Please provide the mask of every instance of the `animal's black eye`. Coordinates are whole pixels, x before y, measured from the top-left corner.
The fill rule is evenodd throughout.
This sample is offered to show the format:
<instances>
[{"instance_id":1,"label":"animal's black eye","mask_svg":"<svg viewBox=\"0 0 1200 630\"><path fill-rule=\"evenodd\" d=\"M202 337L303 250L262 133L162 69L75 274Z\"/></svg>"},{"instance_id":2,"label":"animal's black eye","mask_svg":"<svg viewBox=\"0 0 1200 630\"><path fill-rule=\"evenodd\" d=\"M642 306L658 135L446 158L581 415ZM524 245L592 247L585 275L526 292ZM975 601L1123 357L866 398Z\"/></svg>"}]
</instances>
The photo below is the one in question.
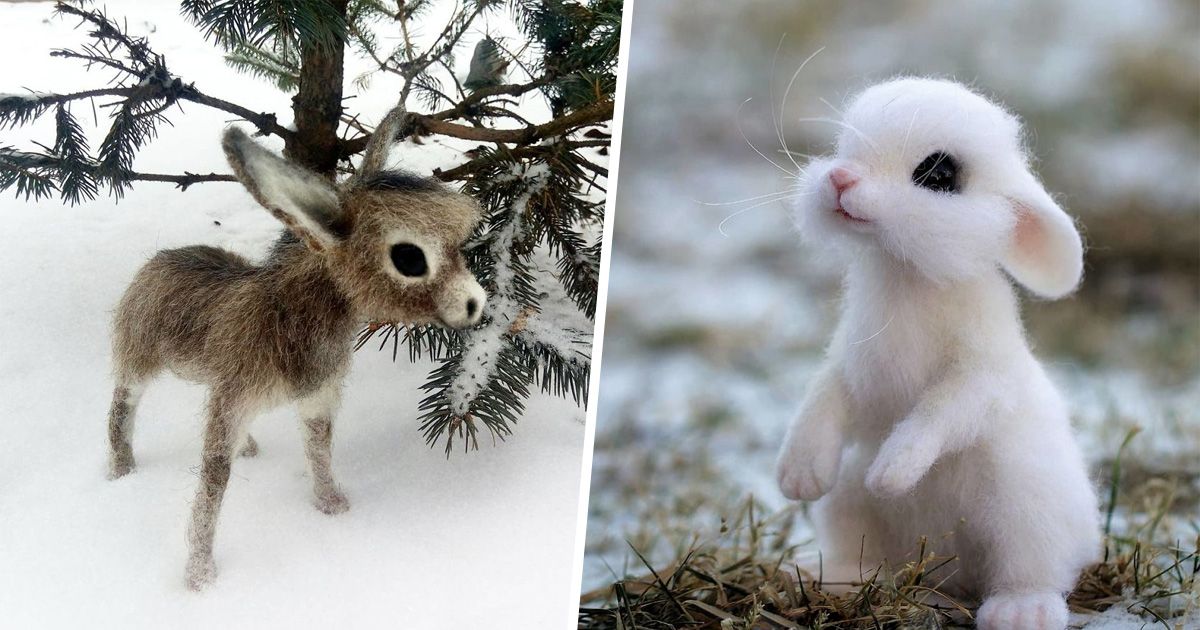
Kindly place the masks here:
<instances>
[{"instance_id":1,"label":"animal's black eye","mask_svg":"<svg viewBox=\"0 0 1200 630\"><path fill-rule=\"evenodd\" d=\"M428 270L426 259L424 254L420 247L410 243L400 243L392 246L390 253L391 260L398 271L405 276L416 277L425 275Z\"/></svg>"},{"instance_id":2,"label":"animal's black eye","mask_svg":"<svg viewBox=\"0 0 1200 630\"><path fill-rule=\"evenodd\" d=\"M956 193L960 190L958 166L954 158L947 154L939 151L929 155L918 165L912 174L912 180L915 185L937 192Z\"/></svg>"}]
</instances>

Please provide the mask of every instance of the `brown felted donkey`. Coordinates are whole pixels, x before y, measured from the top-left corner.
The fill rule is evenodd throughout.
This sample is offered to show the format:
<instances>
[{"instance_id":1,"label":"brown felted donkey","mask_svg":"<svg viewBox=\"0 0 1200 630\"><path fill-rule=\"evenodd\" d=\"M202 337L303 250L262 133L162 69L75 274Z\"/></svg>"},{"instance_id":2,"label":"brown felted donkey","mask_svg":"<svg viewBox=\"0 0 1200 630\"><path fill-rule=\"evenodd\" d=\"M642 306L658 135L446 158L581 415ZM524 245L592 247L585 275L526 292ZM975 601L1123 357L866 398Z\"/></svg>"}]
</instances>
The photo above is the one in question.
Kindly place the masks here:
<instances>
[{"instance_id":1,"label":"brown felted donkey","mask_svg":"<svg viewBox=\"0 0 1200 630\"><path fill-rule=\"evenodd\" d=\"M215 525L238 440L243 455L253 455L258 447L244 429L256 414L284 403L295 403L300 411L317 508L328 515L343 512L349 507L330 470L332 419L351 358L354 332L365 320L435 323L460 329L479 322L485 301L484 291L465 265L461 249L481 217L475 201L432 180L384 168L387 150L404 114L399 110L389 114L372 138L359 172L340 187L260 147L238 128L224 134L223 146L235 174L252 196L288 228L260 266L228 251L203 245L160 251L138 273L117 307L113 343L116 386L109 418L110 478L118 478L134 470L130 436L136 404L147 382L165 369L210 387L199 487L191 515L186 585L200 589L216 575L212 552Z\"/></svg>"}]
</instances>

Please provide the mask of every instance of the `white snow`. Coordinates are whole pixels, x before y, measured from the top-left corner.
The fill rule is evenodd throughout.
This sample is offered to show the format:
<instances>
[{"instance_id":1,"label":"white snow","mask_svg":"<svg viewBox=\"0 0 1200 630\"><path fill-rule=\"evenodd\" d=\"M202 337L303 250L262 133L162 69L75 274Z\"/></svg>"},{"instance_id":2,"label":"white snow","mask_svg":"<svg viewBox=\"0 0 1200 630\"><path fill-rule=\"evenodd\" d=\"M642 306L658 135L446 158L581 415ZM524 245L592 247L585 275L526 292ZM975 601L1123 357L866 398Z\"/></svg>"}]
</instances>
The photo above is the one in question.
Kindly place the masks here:
<instances>
[{"instance_id":1,"label":"white snow","mask_svg":"<svg viewBox=\"0 0 1200 630\"><path fill-rule=\"evenodd\" d=\"M1073 614L1071 620L1072 626L1084 627L1088 630L1128 630L1157 627L1158 625L1144 617L1134 614L1131 610L1139 610L1136 605L1128 606L1122 604L1118 604L1097 615ZM1185 629L1200 627L1200 609L1180 618L1168 620L1166 627Z\"/></svg>"},{"instance_id":2,"label":"white snow","mask_svg":"<svg viewBox=\"0 0 1200 630\"><path fill-rule=\"evenodd\" d=\"M5 93L0 93L0 100L17 99L23 100L29 102L35 102L41 99L45 95L36 93L17 94Z\"/></svg>"},{"instance_id":3,"label":"white snow","mask_svg":"<svg viewBox=\"0 0 1200 630\"><path fill-rule=\"evenodd\" d=\"M220 575L208 590L197 595L183 588L186 519L197 481L204 388L165 377L150 386L139 411L134 443L138 471L116 482L105 481L106 416L112 384L109 372L109 322L113 307L138 266L160 248L207 242L260 259L280 226L235 184L214 183L179 192L168 185L140 184L118 205L104 198L75 208L0 198L0 623L13 628L230 627L544 628L572 620L578 597L570 589L584 431L582 410L569 401L535 394L508 441L446 459L441 448L426 447L416 426L418 390L432 364L410 364L367 346L357 354L335 426L334 471L353 505L348 513L329 518L309 505L310 485L295 415L285 408L263 416L250 428L262 448L258 458L237 460L217 530L215 555ZM210 94L281 114L281 124L290 124L289 96L225 68L220 54L179 17L177 4L110 0L105 9L148 35L175 74ZM0 56L21 61L7 66L0 88L55 90L102 84L107 76L46 55L50 48L84 42L85 33L49 16L49 4L0 4ZM230 116L187 103L138 159L138 169L162 172L227 172L217 139ZM349 103L367 119L382 117L396 93L396 81L381 77ZM392 152L408 168L424 168L457 155L450 147L430 142ZM52 119L45 117L29 130L6 131L5 142L52 139ZM500 13L489 19L491 31L515 32ZM73 110L85 124L92 122L90 105L78 102ZM95 147L107 127L89 136ZM463 43L469 51L480 31Z\"/></svg>"}]
</instances>

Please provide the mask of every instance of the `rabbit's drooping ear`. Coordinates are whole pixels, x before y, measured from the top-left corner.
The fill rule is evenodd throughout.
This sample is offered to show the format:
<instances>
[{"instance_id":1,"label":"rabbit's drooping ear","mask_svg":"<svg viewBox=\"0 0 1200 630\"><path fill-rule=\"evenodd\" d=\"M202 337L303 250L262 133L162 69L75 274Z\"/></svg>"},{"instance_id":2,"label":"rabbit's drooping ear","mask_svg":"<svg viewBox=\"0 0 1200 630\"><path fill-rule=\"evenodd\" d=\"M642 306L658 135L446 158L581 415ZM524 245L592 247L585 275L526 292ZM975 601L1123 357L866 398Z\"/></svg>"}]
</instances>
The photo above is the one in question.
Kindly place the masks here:
<instances>
[{"instance_id":1,"label":"rabbit's drooping ear","mask_svg":"<svg viewBox=\"0 0 1200 630\"><path fill-rule=\"evenodd\" d=\"M332 185L319 176L290 162L260 146L238 128L230 128L225 132L222 144L228 160L238 179L256 200L268 210L309 247L317 251L323 251L336 244L344 230L345 221L336 192Z\"/></svg>"},{"instance_id":2,"label":"rabbit's drooping ear","mask_svg":"<svg viewBox=\"0 0 1200 630\"><path fill-rule=\"evenodd\" d=\"M1054 299L1067 295L1077 286L1081 278L1083 263L1083 247L1080 235L1073 221L1045 190L1041 183L1028 171L1021 175L1019 188L1010 199L1014 205L1017 219L1002 263L1009 274L1032 292L1042 297Z\"/></svg>"}]
</instances>

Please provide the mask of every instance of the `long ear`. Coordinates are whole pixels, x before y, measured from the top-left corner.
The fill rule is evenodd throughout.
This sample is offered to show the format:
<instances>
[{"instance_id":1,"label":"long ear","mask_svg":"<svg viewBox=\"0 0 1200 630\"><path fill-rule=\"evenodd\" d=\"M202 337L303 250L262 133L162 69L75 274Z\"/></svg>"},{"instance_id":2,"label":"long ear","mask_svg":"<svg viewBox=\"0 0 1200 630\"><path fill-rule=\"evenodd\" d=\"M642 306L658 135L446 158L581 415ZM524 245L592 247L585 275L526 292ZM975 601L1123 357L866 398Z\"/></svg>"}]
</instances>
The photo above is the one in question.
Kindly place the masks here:
<instances>
[{"instance_id":1,"label":"long ear","mask_svg":"<svg viewBox=\"0 0 1200 630\"><path fill-rule=\"evenodd\" d=\"M399 105L390 111L378 125L369 139L357 177L361 179L367 178L383 169L386 165L389 150L408 118L408 114L403 105Z\"/></svg>"},{"instance_id":2,"label":"long ear","mask_svg":"<svg viewBox=\"0 0 1200 630\"><path fill-rule=\"evenodd\" d=\"M1010 199L1014 206L1017 218L1003 262L1008 273L1020 283L1039 296L1053 299L1062 297L1074 290L1081 280L1083 264L1083 246L1081 237L1074 222L1050 196L1039 181L1026 170L1021 176L1019 188Z\"/></svg>"},{"instance_id":3,"label":"long ear","mask_svg":"<svg viewBox=\"0 0 1200 630\"><path fill-rule=\"evenodd\" d=\"M228 160L238 179L252 196L312 249L322 251L336 244L344 230L345 218L341 210L336 192L332 185L319 176L298 166L267 150L252 140L240 129L231 126L224 134L222 144Z\"/></svg>"}]
</instances>

